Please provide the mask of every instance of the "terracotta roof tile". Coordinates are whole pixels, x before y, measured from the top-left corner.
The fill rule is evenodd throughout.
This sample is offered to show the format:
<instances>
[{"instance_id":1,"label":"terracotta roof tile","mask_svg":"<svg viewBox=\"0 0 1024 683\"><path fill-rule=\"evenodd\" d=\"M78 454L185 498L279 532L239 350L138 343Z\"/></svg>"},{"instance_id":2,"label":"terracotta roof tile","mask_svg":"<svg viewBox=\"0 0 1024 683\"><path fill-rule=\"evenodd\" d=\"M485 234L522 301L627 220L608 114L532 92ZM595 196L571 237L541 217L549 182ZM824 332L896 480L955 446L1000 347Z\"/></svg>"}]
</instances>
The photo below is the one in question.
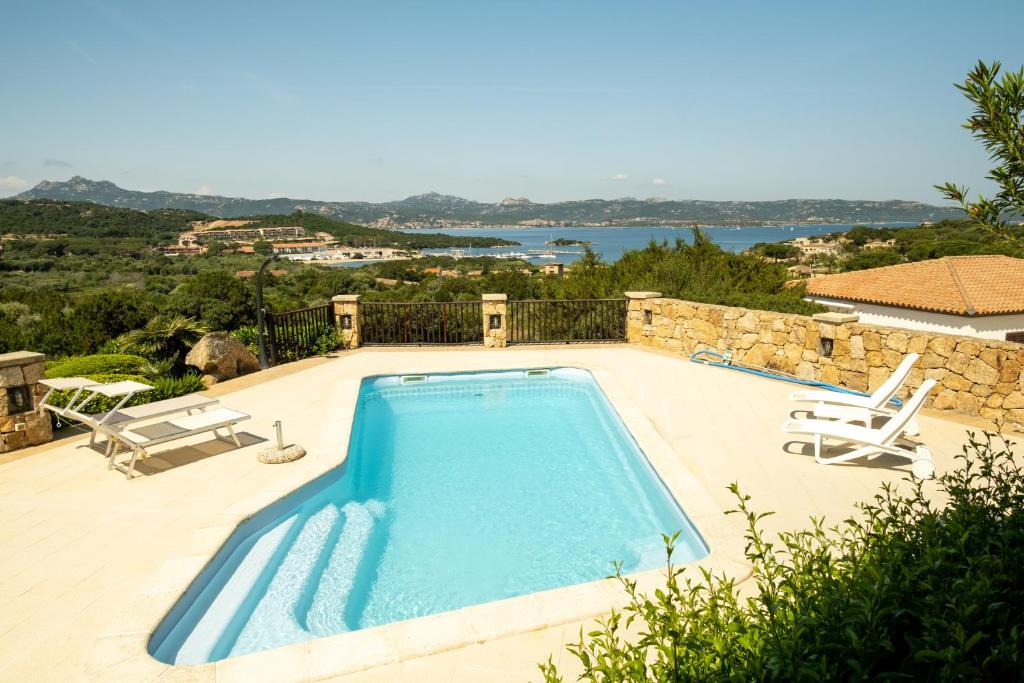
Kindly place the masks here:
<instances>
[{"instance_id":1,"label":"terracotta roof tile","mask_svg":"<svg viewBox=\"0 0 1024 683\"><path fill-rule=\"evenodd\" d=\"M825 276L808 280L806 290L808 295L961 315L992 315L1024 312L1024 259L995 255L956 256Z\"/></svg>"}]
</instances>

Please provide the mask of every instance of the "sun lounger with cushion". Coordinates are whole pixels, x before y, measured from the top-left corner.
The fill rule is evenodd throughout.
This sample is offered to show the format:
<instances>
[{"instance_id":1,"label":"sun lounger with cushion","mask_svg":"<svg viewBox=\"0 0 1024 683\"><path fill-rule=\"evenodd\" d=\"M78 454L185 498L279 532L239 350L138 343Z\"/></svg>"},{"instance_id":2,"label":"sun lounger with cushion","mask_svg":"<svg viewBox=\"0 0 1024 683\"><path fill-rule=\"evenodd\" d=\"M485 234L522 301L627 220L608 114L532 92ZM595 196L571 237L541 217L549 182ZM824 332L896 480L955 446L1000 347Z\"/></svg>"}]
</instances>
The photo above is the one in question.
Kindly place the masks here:
<instances>
[{"instance_id":1,"label":"sun lounger with cushion","mask_svg":"<svg viewBox=\"0 0 1024 683\"><path fill-rule=\"evenodd\" d=\"M100 425L100 430L106 433L115 444L109 455L108 467L125 473L127 478L132 478L135 464L138 459L149 455L148 451L151 447L176 440L208 432L212 432L217 439L228 440L216 431L224 428L235 446L242 447L233 429L236 424L250 418L248 414L222 407L204 412L171 419L128 429L115 430L105 425ZM127 464L119 464L114 461L120 451L120 445L124 445L133 454Z\"/></svg>"},{"instance_id":2,"label":"sun lounger with cushion","mask_svg":"<svg viewBox=\"0 0 1024 683\"><path fill-rule=\"evenodd\" d=\"M199 394L190 394L136 406L122 407L134 394L153 388L148 385L132 381L124 381L108 384L101 384L82 378L60 378L41 381L49 389L40 406L62 417L72 417L93 429L89 444L94 445L100 424L116 431L122 429L133 423L183 412L189 415L194 411L203 411L219 402L215 399ZM98 413L86 413L83 408L98 395L122 398L114 408L109 411ZM77 389L66 407L59 407L48 403L46 399L55 391ZM84 391L89 391L84 397L79 398ZM112 442L108 441L108 453Z\"/></svg>"}]
</instances>

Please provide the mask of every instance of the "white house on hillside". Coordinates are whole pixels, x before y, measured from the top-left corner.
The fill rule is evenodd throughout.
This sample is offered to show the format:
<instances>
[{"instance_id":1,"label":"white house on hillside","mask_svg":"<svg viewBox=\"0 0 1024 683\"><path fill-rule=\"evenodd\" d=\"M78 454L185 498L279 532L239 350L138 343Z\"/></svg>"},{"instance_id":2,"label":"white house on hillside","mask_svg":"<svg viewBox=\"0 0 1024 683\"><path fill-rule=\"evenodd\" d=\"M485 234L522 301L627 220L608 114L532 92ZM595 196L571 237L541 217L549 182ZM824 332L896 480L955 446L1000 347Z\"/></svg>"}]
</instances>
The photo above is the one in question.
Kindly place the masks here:
<instances>
[{"instance_id":1,"label":"white house on hillside","mask_svg":"<svg viewBox=\"0 0 1024 683\"><path fill-rule=\"evenodd\" d=\"M1024 341L1024 259L993 255L978 256L957 256L818 277L807 281L807 299L841 312L857 313L863 323L992 339Z\"/></svg>"}]
</instances>

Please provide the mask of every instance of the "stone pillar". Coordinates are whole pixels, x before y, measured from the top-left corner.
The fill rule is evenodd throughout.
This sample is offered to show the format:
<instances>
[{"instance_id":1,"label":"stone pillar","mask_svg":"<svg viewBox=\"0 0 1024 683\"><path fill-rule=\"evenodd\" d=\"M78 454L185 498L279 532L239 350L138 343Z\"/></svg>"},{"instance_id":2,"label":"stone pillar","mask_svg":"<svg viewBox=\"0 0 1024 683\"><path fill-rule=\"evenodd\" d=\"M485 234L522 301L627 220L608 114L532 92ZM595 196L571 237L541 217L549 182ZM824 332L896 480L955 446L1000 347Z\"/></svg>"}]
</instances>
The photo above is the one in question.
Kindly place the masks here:
<instances>
[{"instance_id":1,"label":"stone pillar","mask_svg":"<svg viewBox=\"0 0 1024 683\"><path fill-rule=\"evenodd\" d=\"M46 387L38 383L44 376L45 354L22 351L0 354L0 454L25 447L49 442L52 438L50 415L37 407L46 392Z\"/></svg>"},{"instance_id":2,"label":"stone pillar","mask_svg":"<svg viewBox=\"0 0 1024 683\"><path fill-rule=\"evenodd\" d=\"M352 349L360 347L360 294L335 295L332 299L334 316L341 341L342 348Z\"/></svg>"},{"instance_id":3,"label":"stone pillar","mask_svg":"<svg viewBox=\"0 0 1024 683\"><path fill-rule=\"evenodd\" d=\"M507 346L507 294L482 294L482 311L484 338L484 347L489 348L503 348Z\"/></svg>"},{"instance_id":4,"label":"stone pillar","mask_svg":"<svg viewBox=\"0 0 1024 683\"><path fill-rule=\"evenodd\" d=\"M650 300L663 297L660 292L642 291L624 293L628 301L626 328L627 343L639 343L645 332L653 332L653 314Z\"/></svg>"}]
</instances>

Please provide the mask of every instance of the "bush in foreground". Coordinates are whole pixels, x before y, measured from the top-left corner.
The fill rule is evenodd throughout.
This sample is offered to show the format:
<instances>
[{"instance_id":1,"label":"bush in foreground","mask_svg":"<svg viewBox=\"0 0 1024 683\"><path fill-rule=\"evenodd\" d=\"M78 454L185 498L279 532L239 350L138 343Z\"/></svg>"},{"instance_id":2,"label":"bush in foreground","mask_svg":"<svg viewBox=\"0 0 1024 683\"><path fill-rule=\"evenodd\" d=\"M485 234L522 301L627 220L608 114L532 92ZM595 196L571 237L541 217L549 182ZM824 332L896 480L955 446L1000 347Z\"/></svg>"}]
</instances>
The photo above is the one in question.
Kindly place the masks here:
<instances>
[{"instance_id":1,"label":"bush in foreground","mask_svg":"<svg viewBox=\"0 0 1024 683\"><path fill-rule=\"evenodd\" d=\"M871 503L860 504L858 514L831 530L815 519L810 529L780 535L777 543L769 541L758 526L765 515L751 511L748 498L732 487L748 525L746 557L753 567L753 597L740 598L732 580L703 572L695 578L672 566L672 539L666 538L669 568L666 586L650 596L640 594L633 582L616 572L632 599L569 649L582 663L585 681L796 680L1021 680L1024 667L1024 482L1008 441L988 433L979 440L972 434L955 470L936 479L940 506L928 502L918 481L903 495L887 484ZM541 668L547 682L564 680L550 659Z\"/></svg>"}]
</instances>

